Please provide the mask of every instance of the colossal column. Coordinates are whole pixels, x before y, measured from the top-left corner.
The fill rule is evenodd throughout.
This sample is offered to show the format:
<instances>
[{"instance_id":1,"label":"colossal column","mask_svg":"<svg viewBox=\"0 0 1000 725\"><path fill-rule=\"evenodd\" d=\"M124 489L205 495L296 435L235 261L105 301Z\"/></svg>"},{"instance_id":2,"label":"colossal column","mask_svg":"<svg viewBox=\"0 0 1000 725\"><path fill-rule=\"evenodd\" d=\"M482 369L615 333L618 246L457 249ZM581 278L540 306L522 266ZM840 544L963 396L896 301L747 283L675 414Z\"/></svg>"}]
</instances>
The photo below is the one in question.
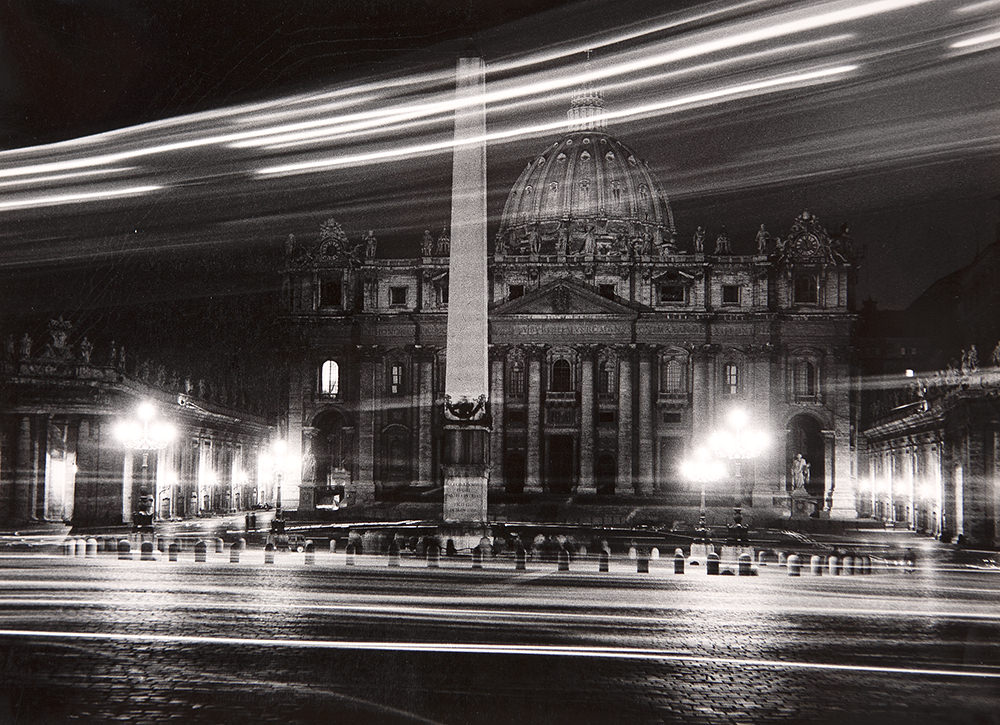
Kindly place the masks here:
<instances>
[{"instance_id":1,"label":"colossal column","mask_svg":"<svg viewBox=\"0 0 1000 725\"><path fill-rule=\"evenodd\" d=\"M31 420L30 416L22 416L19 423L16 458L15 502L13 520L18 523L23 523L33 519L34 505L32 489L35 472L34 467L34 454L32 442Z\"/></svg>"},{"instance_id":2,"label":"colossal column","mask_svg":"<svg viewBox=\"0 0 1000 725\"><path fill-rule=\"evenodd\" d=\"M541 404L541 357L543 353L536 347L528 347L525 354L528 359L527 399L527 428L526 477L524 491L528 493L538 493L542 492L540 473L540 441L541 433L540 426Z\"/></svg>"},{"instance_id":3,"label":"colossal column","mask_svg":"<svg viewBox=\"0 0 1000 725\"><path fill-rule=\"evenodd\" d=\"M358 477L353 486L353 491L347 492L348 503L352 505L360 503L371 502L374 498L375 487L374 478L375 412L377 388L376 383L376 364L379 354L377 346L366 346L359 350L359 386L357 443L358 447Z\"/></svg>"},{"instance_id":4,"label":"colossal column","mask_svg":"<svg viewBox=\"0 0 1000 725\"><path fill-rule=\"evenodd\" d=\"M419 375L418 414L418 478L420 486L427 486L432 483L433 475L432 470L433 458L432 433L434 396L433 391L433 363L434 355L432 350L420 347L415 353Z\"/></svg>"},{"instance_id":5,"label":"colossal column","mask_svg":"<svg viewBox=\"0 0 1000 725\"><path fill-rule=\"evenodd\" d=\"M594 375L595 347L587 345L580 348L581 370L580 476L577 491L584 494L591 494L596 493L594 477Z\"/></svg>"},{"instance_id":6,"label":"colossal column","mask_svg":"<svg viewBox=\"0 0 1000 725\"><path fill-rule=\"evenodd\" d=\"M620 348L619 364L618 451L616 492L628 491L630 493L634 492L634 486L632 472L632 448L633 440L632 417L632 345Z\"/></svg>"},{"instance_id":7,"label":"colossal column","mask_svg":"<svg viewBox=\"0 0 1000 725\"><path fill-rule=\"evenodd\" d=\"M488 319L486 211L485 70L482 58L459 58L456 71L451 226L444 418L445 422L444 517L447 522L485 523L487 518L488 451L490 423L488 403Z\"/></svg>"},{"instance_id":8,"label":"colossal column","mask_svg":"<svg viewBox=\"0 0 1000 725\"><path fill-rule=\"evenodd\" d=\"M655 453L652 432L653 405L652 396L652 379L651 356L655 348L642 346L639 350L639 364L638 369L639 379L638 424L639 430L638 493L645 495L651 494L654 488L653 461Z\"/></svg>"},{"instance_id":9,"label":"colossal column","mask_svg":"<svg viewBox=\"0 0 1000 725\"><path fill-rule=\"evenodd\" d=\"M491 465L489 485L489 489L495 491L504 491L505 485L503 466L504 444L504 386L505 364L507 350L506 346L495 346L491 351L491 373L490 402L493 426L491 437L490 460Z\"/></svg>"}]
</instances>

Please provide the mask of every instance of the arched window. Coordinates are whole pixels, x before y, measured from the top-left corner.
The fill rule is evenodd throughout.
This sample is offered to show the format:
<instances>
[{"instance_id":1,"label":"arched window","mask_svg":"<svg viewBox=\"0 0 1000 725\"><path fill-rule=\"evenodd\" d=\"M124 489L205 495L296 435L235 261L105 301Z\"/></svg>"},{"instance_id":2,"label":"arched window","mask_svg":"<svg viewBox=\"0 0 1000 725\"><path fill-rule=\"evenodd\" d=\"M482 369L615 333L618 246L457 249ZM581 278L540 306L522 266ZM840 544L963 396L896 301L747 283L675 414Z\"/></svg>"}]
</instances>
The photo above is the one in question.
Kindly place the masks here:
<instances>
[{"instance_id":1,"label":"arched window","mask_svg":"<svg viewBox=\"0 0 1000 725\"><path fill-rule=\"evenodd\" d=\"M739 368L736 363L728 363L724 365L723 386L723 392L728 395L737 395L740 391L740 381Z\"/></svg>"},{"instance_id":2,"label":"arched window","mask_svg":"<svg viewBox=\"0 0 1000 725\"><path fill-rule=\"evenodd\" d=\"M682 362L672 358L664 360L661 364L661 392L670 393L680 393L685 392L684 370L684 366Z\"/></svg>"},{"instance_id":3,"label":"arched window","mask_svg":"<svg viewBox=\"0 0 1000 725\"><path fill-rule=\"evenodd\" d=\"M602 364L599 371L599 394L605 396L612 396L616 390L614 385L616 366L614 360L609 359Z\"/></svg>"},{"instance_id":4,"label":"arched window","mask_svg":"<svg viewBox=\"0 0 1000 725\"><path fill-rule=\"evenodd\" d=\"M405 392L404 387L405 382L404 377L404 366L400 363L392 363L389 367L389 377L388 381L389 393L392 395L401 395Z\"/></svg>"},{"instance_id":5,"label":"arched window","mask_svg":"<svg viewBox=\"0 0 1000 725\"><path fill-rule=\"evenodd\" d=\"M333 360L326 360L321 367L321 379L320 390L322 394L329 395L335 395L339 394L339 366L337 362Z\"/></svg>"},{"instance_id":6,"label":"arched window","mask_svg":"<svg viewBox=\"0 0 1000 725\"><path fill-rule=\"evenodd\" d=\"M552 370L552 377L550 390L560 392L568 392L572 390L572 370L569 361L562 359L558 359L553 363Z\"/></svg>"},{"instance_id":7,"label":"arched window","mask_svg":"<svg viewBox=\"0 0 1000 725\"><path fill-rule=\"evenodd\" d=\"M797 397L812 397L816 395L817 391L817 384L816 367L811 361L801 360L796 365L794 378L795 392Z\"/></svg>"},{"instance_id":8,"label":"arched window","mask_svg":"<svg viewBox=\"0 0 1000 725\"><path fill-rule=\"evenodd\" d=\"M622 198L622 191L620 186L616 181L612 185L612 194L613 202L615 207L620 207Z\"/></svg>"},{"instance_id":9,"label":"arched window","mask_svg":"<svg viewBox=\"0 0 1000 725\"><path fill-rule=\"evenodd\" d=\"M525 378L524 363L519 358L511 362L509 376L509 380L510 396L518 398L523 397L525 388Z\"/></svg>"}]
</instances>

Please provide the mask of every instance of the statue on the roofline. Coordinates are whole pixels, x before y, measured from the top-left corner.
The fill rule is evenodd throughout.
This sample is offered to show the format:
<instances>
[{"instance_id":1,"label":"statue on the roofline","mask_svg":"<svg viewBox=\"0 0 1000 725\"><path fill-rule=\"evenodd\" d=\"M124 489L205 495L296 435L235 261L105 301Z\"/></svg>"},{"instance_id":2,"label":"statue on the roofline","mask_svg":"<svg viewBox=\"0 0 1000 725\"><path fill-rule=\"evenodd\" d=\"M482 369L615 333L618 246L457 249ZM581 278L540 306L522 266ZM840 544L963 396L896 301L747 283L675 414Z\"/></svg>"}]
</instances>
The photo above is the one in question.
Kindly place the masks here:
<instances>
[{"instance_id":1,"label":"statue on the roofline","mask_svg":"<svg viewBox=\"0 0 1000 725\"><path fill-rule=\"evenodd\" d=\"M693 238L693 251L696 253L703 253L706 236L705 228L699 225L696 229Z\"/></svg>"}]
</instances>

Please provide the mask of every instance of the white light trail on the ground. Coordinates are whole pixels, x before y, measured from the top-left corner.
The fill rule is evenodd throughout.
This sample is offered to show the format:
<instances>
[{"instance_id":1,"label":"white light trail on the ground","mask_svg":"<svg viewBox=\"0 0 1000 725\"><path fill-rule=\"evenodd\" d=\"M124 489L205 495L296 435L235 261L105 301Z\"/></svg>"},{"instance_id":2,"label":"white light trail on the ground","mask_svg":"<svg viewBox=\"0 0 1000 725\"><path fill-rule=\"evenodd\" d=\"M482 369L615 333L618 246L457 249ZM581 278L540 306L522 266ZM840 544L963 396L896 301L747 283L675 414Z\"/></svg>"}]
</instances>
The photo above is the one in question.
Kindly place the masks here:
<instances>
[{"instance_id":1,"label":"white light trail on the ground","mask_svg":"<svg viewBox=\"0 0 1000 725\"><path fill-rule=\"evenodd\" d=\"M534 656L634 660L651 660L700 665L798 669L932 677L1000 679L1000 670L901 667L874 665L824 663L778 659L719 657L679 654L673 651L620 647L428 642L294 639L277 638L254 638L96 632L0 629L0 636L22 639L75 640L131 642L172 645L177 644L198 644L302 649L453 654Z\"/></svg>"},{"instance_id":2,"label":"white light trail on the ground","mask_svg":"<svg viewBox=\"0 0 1000 725\"><path fill-rule=\"evenodd\" d=\"M370 616L460 620L478 622L485 621L521 624L525 622L541 621L583 625L608 623L608 613L585 613L569 611L524 611L486 607L457 607L373 604L369 602L350 604L299 603L286 601L276 602L263 600L230 602L199 599L182 600L172 597L168 600L158 599L145 604L131 600L127 608L149 610L250 611L268 614L277 611L357 614ZM796 605L766 605L756 601L751 611L737 610L729 600L720 603L702 602L685 606L653 607L648 615L641 616L613 613L614 623L641 626L659 626L668 618L699 612L719 611L735 615L743 613L758 616L763 613L789 615L821 616L838 618L875 617L969 620L980 621L1000 621L1000 612L992 611L986 612L922 609L903 609L887 604L886 608L815 607ZM47 597L0 597L0 606L24 607L97 608L119 609L125 606L118 596L110 599ZM626 609L637 609L638 605L631 603ZM860 597L859 593L851 592L849 596Z\"/></svg>"},{"instance_id":3,"label":"white light trail on the ground","mask_svg":"<svg viewBox=\"0 0 1000 725\"><path fill-rule=\"evenodd\" d=\"M564 129L577 123L569 118L556 121L489 133L457 143L451 139L432 143L418 144L358 154L331 157L262 168L257 170L257 174L267 176L309 173L331 169L416 156L448 150L458 145L475 145ZM751 94L784 90L813 82L830 81L833 77L849 73L857 69L856 65L838 66L759 80L645 104L602 114L606 120L622 119L681 108L710 101L729 100Z\"/></svg>"},{"instance_id":4,"label":"white light trail on the ground","mask_svg":"<svg viewBox=\"0 0 1000 725\"><path fill-rule=\"evenodd\" d=\"M81 203L142 195L165 188L161 185L147 185L119 188L105 189L98 191L46 195L27 197L9 201L0 201L0 211L42 207Z\"/></svg>"}]
</instances>

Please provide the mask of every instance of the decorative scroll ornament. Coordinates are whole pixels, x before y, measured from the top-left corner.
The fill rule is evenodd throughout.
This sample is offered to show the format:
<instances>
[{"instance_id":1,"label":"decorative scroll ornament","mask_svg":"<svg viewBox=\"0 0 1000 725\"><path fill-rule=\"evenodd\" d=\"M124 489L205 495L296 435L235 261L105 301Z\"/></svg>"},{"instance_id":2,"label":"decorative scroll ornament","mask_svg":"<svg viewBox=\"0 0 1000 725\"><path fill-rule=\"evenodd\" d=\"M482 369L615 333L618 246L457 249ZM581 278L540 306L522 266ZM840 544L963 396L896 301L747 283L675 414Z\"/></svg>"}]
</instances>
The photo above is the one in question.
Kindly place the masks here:
<instances>
[{"instance_id":1,"label":"decorative scroll ornament","mask_svg":"<svg viewBox=\"0 0 1000 725\"><path fill-rule=\"evenodd\" d=\"M843 256L835 253L831 238L816 216L807 211L803 211L796 219L791 228L788 236L780 247L780 253L782 261L795 262L806 262L833 263L844 260Z\"/></svg>"},{"instance_id":2,"label":"decorative scroll ornament","mask_svg":"<svg viewBox=\"0 0 1000 725\"><path fill-rule=\"evenodd\" d=\"M484 394L473 400L465 396L460 396L457 400L453 401L450 395L446 394L444 408L446 419L455 421L468 422L476 422L484 420L487 414L487 396Z\"/></svg>"}]
</instances>

